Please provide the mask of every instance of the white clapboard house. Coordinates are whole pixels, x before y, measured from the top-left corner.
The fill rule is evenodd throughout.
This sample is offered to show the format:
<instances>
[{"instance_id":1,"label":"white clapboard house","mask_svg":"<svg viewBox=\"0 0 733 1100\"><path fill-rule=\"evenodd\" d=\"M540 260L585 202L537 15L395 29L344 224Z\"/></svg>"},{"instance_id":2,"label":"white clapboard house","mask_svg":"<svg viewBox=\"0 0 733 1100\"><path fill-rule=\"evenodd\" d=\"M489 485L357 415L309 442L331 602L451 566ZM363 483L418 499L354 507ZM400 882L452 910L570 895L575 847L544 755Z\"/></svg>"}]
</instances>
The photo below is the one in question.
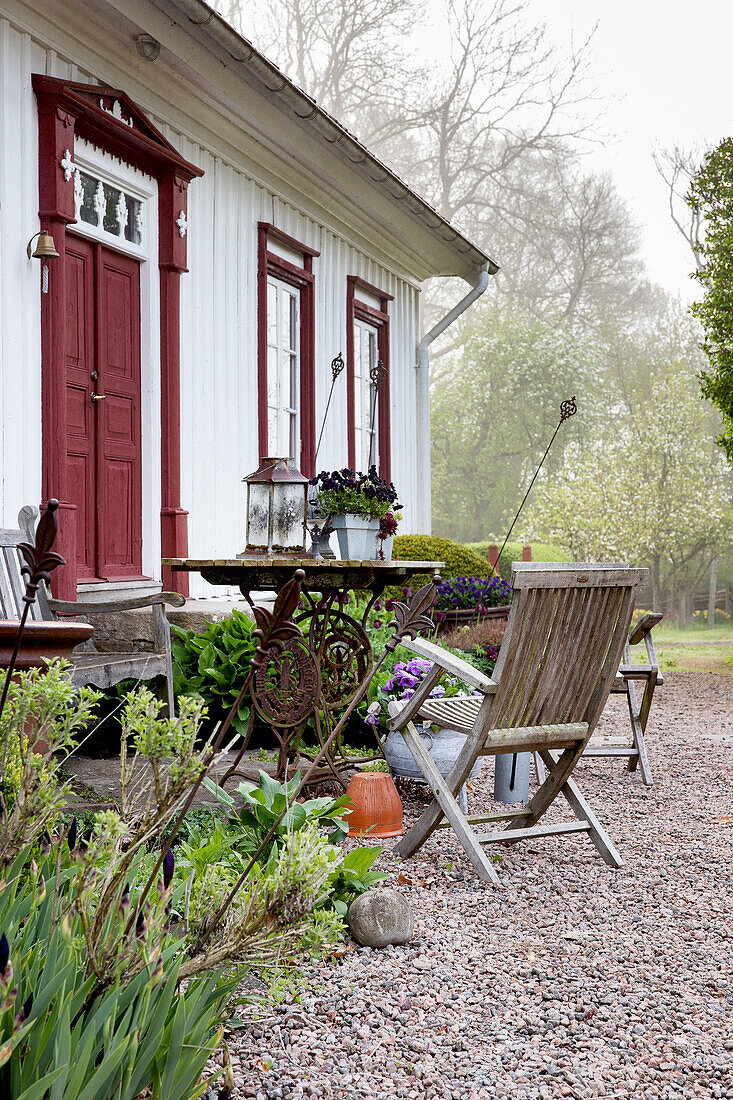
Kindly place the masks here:
<instances>
[{"instance_id":1,"label":"white clapboard house","mask_svg":"<svg viewBox=\"0 0 733 1100\"><path fill-rule=\"evenodd\" d=\"M290 455L310 477L331 379L331 360L341 352L347 367L336 383L317 466L366 466L370 442L369 369L381 358L389 376L380 393L374 444L382 473L396 483L404 509L404 531L430 530L428 347L432 336L421 329L421 285L432 276L459 276L469 284L468 294L444 321L449 324L485 287L496 266L200 0L0 0L0 526L14 526L20 505L60 499L58 548L70 561L56 588L66 599L161 586L186 590L188 579L161 569L163 556L231 556L244 548L245 477L264 455ZM203 594L207 586L192 578L192 594Z\"/></svg>"}]
</instances>

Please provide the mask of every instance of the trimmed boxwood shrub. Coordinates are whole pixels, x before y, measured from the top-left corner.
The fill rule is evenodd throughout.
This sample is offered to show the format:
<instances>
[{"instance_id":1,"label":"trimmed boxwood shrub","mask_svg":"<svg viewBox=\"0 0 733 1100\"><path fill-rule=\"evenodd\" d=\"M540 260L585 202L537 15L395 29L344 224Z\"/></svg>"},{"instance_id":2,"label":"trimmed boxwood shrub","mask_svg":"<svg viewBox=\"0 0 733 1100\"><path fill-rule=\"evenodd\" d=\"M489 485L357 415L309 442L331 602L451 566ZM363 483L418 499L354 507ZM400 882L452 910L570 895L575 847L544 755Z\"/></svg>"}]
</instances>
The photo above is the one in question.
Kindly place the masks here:
<instances>
[{"instance_id":1,"label":"trimmed boxwood shrub","mask_svg":"<svg viewBox=\"0 0 733 1100\"><path fill-rule=\"evenodd\" d=\"M441 537L425 535L402 535L395 537L392 554L393 559L420 561L442 561L446 565L441 571L442 577L446 579L456 576L489 576L491 571L488 560L475 551L463 545Z\"/></svg>"},{"instance_id":2,"label":"trimmed boxwood shrub","mask_svg":"<svg viewBox=\"0 0 733 1100\"><path fill-rule=\"evenodd\" d=\"M537 562L563 562L570 561L571 557L567 552L556 545L532 542L532 561ZM508 582L511 576L511 567L513 562L522 560L523 545L518 542L509 541L505 547L498 564L498 571L501 578ZM488 561L490 541L483 541L469 544L467 548L475 552Z\"/></svg>"}]
</instances>

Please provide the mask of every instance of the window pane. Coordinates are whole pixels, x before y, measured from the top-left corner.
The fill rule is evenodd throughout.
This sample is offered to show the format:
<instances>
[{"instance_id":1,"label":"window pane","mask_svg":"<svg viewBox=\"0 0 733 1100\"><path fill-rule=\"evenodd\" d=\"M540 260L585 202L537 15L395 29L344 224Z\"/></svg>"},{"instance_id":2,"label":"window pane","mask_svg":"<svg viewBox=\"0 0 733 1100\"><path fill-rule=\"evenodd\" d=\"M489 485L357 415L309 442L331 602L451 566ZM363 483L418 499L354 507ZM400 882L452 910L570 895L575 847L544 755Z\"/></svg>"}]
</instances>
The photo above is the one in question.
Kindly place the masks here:
<instances>
[{"instance_id":1,"label":"window pane","mask_svg":"<svg viewBox=\"0 0 733 1100\"><path fill-rule=\"evenodd\" d=\"M277 346L277 286L269 280L267 286L267 343L273 346Z\"/></svg>"},{"instance_id":2,"label":"window pane","mask_svg":"<svg viewBox=\"0 0 733 1100\"><path fill-rule=\"evenodd\" d=\"M376 407L374 407L375 392L370 375L371 368L376 365L378 357L378 329L364 321L356 320L354 330L354 398L355 444L356 460L361 470L366 470L370 463L378 464L377 432L378 412L378 396ZM372 430L372 417L374 421L374 430Z\"/></svg>"},{"instance_id":3,"label":"window pane","mask_svg":"<svg viewBox=\"0 0 733 1100\"><path fill-rule=\"evenodd\" d=\"M298 320L299 292L278 279L270 278L268 282L267 307L267 344L268 442L271 455L298 459L300 450L299 425L299 396L300 362L298 347Z\"/></svg>"}]
</instances>

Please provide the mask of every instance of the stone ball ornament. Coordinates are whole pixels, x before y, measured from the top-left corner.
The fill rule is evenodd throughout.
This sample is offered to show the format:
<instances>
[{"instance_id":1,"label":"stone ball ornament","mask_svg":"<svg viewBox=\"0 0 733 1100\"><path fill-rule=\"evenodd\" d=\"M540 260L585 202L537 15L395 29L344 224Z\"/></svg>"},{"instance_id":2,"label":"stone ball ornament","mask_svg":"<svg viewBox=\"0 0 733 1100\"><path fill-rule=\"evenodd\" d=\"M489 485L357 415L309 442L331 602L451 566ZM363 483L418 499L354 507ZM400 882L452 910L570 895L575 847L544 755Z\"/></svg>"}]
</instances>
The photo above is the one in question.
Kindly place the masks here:
<instances>
[{"instance_id":1,"label":"stone ball ornament","mask_svg":"<svg viewBox=\"0 0 733 1100\"><path fill-rule=\"evenodd\" d=\"M412 909L402 894L391 888L383 887L368 890L353 901L349 910L349 925L352 936L360 945L375 948L381 948L391 945L401 945L409 942L414 932L414 919Z\"/></svg>"}]
</instances>

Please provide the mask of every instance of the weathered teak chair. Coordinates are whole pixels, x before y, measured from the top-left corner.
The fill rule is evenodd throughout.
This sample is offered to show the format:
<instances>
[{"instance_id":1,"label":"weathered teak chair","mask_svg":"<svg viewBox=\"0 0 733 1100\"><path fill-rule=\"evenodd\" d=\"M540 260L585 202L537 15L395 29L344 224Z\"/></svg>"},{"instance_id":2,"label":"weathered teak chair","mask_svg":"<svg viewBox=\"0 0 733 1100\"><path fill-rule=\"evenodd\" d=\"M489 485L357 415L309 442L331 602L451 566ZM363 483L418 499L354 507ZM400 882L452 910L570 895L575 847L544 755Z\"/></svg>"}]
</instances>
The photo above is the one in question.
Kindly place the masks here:
<instances>
[{"instance_id":1,"label":"weathered teak chair","mask_svg":"<svg viewBox=\"0 0 733 1100\"><path fill-rule=\"evenodd\" d=\"M628 757L628 770L632 772L638 767L643 783L651 787L653 780L645 740L645 735L655 689L664 682L660 672L651 630L664 616L660 613L647 613L638 622L631 632L624 648L623 661L612 688L612 694L621 694L626 696L631 727L632 745L588 745L584 756L619 757ZM630 647L642 643L646 645L648 664L634 664L631 660ZM636 684L643 685L642 695L639 703Z\"/></svg>"},{"instance_id":2,"label":"weathered teak chair","mask_svg":"<svg viewBox=\"0 0 733 1100\"><path fill-rule=\"evenodd\" d=\"M439 826L453 828L481 879L497 882L496 872L483 850L483 845L586 831L607 864L619 867L621 858L571 776L611 691L627 637L636 589L644 582L647 571L614 565L583 565L580 569L528 568L516 562L512 575L514 594L506 633L492 680L433 643L418 639L401 643L434 662L434 667L389 726L401 731L435 798L394 850L401 857L411 856ZM526 807L469 817L460 810L456 797L478 756L529 751L538 753L549 772ZM444 781L412 723L416 717L466 732L467 740L449 776ZM475 689L479 695L429 700L429 693L446 671ZM576 818L568 822L541 824L541 819L560 793L569 804ZM473 824L508 820L506 829L475 833Z\"/></svg>"},{"instance_id":3,"label":"weathered teak chair","mask_svg":"<svg viewBox=\"0 0 733 1100\"><path fill-rule=\"evenodd\" d=\"M107 688L127 679L146 680L160 676L166 679L166 695L170 715L175 713L170 632L163 605L182 606L186 599L178 593L159 592L149 596L131 598L102 603L66 602L52 599L42 584L35 603L30 607L30 619L52 621L58 614L86 616L151 607L153 616L154 652L97 652L92 643L86 643L87 651L74 655L72 679L77 686L90 685L100 688ZM22 563L17 547L20 542L33 541L38 509L27 505L19 512L19 529L0 529L0 618L18 619L22 613L25 584L20 569Z\"/></svg>"}]
</instances>

